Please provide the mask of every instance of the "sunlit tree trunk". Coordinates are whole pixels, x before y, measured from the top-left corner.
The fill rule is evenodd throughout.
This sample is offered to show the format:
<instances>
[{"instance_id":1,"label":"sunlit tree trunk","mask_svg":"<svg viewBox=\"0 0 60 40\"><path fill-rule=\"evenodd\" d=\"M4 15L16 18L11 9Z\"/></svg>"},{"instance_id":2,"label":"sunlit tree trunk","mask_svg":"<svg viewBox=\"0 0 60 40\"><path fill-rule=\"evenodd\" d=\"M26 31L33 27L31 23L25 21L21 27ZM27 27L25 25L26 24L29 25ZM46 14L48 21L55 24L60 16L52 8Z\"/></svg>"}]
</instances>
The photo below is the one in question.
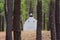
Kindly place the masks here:
<instances>
[{"instance_id":1,"label":"sunlit tree trunk","mask_svg":"<svg viewBox=\"0 0 60 40\"><path fill-rule=\"evenodd\" d=\"M13 0L5 0L5 5L7 1L7 10L8 10L6 14L5 12L6 18L6 40L12 40L12 24L13 26L12 21L12 16L13 10L12 12L13 6ZM6 8L6 6L4 7ZM6 9L4 10L6 11Z\"/></svg>"},{"instance_id":2,"label":"sunlit tree trunk","mask_svg":"<svg viewBox=\"0 0 60 40\"><path fill-rule=\"evenodd\" d=\"M55 0L50 0L50 6L49 10L50 8L49 13L49 25L51 32L51 40L56 40L56 32L55 21Z\"/></svg>"},{"instance_id":3,"label":"sunlit tree trunk","mask_svg":"<svg viewBox=\"0 0 60 40\"><path fill-rule=\"evenodd\" d=\"M14 0L14 12L13 16L14 14L13 24L14 36L14 40L21 40L21 34L20 23L20 19L21 9L21 5L20 7L21 3L21 0Z\"/></svg>"},{"instance_id":4,"label":"sunlit tree trunk","mask_svg":"<svg viewBox=\"0 0 60 40\"><path fill-rule=\"evenodd\" d=\"M60 25L59 14L60 14L59 11L59 0L55 0L55 10L56 8L55 13L55 18L56 26L56 30L57 40L60 40Z\"/></svg>"},{"instance_id":5,"label":"sunlit tree trunk","mask_svg":"<svg viewBox=\"0 0 60 40\"><path fill-rule=\"evenodd\" d=\"M37 36L36 40L42 40L42 33L41 35L42 27L42 0L38 0L37 5L37 34L36 38Z\"/></svg>"}]
</instances>

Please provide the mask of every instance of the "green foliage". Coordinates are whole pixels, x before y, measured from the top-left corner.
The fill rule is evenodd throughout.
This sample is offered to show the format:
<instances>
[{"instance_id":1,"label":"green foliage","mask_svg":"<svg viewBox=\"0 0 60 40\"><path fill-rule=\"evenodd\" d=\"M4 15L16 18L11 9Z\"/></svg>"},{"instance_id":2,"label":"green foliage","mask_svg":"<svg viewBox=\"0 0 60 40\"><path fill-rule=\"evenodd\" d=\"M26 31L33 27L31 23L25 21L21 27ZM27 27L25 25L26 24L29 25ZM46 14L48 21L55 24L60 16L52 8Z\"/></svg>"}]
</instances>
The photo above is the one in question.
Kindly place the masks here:
<instances>
[{"instance_id":1,"label":"green foliage","mask_svg":"<svg viewBox=\"0 0 60 40\"><path fill-rule=\"evenodd\" d=\"M47 13L49 9L48 10L49 6L49 0L42 0L42 9L43 7L42 11L43 13Z\"/></svg>"},{"instance_id":2,"label":"green foliage","mask_svg":"<svg viewBox=\"0 0 60 40\"><path fill-rule=\"evenodd\" d=\"M3 12L3 3L0 3L0 13Z\"/></svg>"},{"instance_id":3,"label":"green foliage","mask_svg":"<svg viewBox=\"0 0 60 40\"><path fill-rule=\"evenodd\" d=\"M42 8L43 20L44 22L44 13L45 15L45 28L46 30L48 25L47 24L49 16L49 6L50 0L42 0Z\"/></svg>"},{"instance_id":4,"label":"green foliage","mask_svg":"<svg viewBox=\"0 0 60 40\"><path fill-rule=\"evenodd\" d=\"M21 20L24 22L26 18L26 7L25 0L21 0Z\"/></svg>"},{"instance_id":5,"label":"green foliage","mask_svg":"<svg viewBox=\"0 0 60 40\"><path fill-rule=\"evenodd\" d=\"M33 5L33 14L36 19L37 17L36 18L37 14L37 0L33 0L32 3L33 3L32 7Z\"/></svg>"},{"instance_id":6,"label":"green foliage","mask_svg":"<svg viewBox=\"0 0 60 40\"><path fill-rule=\"evenodd\" d=\"M4 3L4 0L0 0L0 3Z\"/></svg>"},{"instance_id":7,"label":"green foliage","mask_svg":"<svg viewBox=\"0 0 60 40\"><path fill-rule=\"evenodd\" d=\"M23 24L28 17L29 9L30 4L29 6L30 0L21 0L21 19ZM46 25L45 23L46 27L47 28L48 15L49 11L49 4L50 0L42 0L42 12L43 16L45 12L46 16L45 14L45 19ZM36 17L37 15L36 16L37 12L37 8L36 10L37 6L37 0L31 0L33 5L32 4L33 8L33 13L35 18L38 18ZM4 15L4 0L0 0L0 14L3 15ZM44 19L43 18L43 20L44 20Z\"/></svg>"},{"instance_id":8,"label":"green foliage","mask_svg":"<svg viewBox=\"0 0 60 40\"><path fill-rule=\"evenodd\" d=\"M0 15L4 15L4 0L0 0Z\"/></svg>"}]
</instances>

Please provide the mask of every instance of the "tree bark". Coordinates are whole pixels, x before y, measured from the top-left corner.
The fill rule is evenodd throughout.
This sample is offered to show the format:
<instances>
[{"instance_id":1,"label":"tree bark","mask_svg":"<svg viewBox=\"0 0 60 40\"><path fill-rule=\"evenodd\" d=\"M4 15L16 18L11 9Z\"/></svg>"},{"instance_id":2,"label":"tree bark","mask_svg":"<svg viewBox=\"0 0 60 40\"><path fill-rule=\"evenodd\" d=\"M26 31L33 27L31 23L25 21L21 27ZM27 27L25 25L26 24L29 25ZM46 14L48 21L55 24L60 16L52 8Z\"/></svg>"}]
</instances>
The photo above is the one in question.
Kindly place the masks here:
<instances>
[{"instance_id":1,"label":"tree bark","mask_svg":"<svg viewBox=\"0 0 60 40\"><path fill-rule=\"evenodd\" d=\"M0 32L2 28L1 25L1 14L0 16Z\"/></svg>"},{"instance_id":2,"label":"tree bark","mask_svg":"<svg viewBox=\"0 0 60 40\"><path fill-rule=\"evenodd\" d=\"M5 12L6 20L6 40L12 40L12 24L13 26L12 21L12 16L13 10L12 12L13 6L13 0L5 0L5 5L7 1L7 10L8 10L6 14ZM5 7L6 9L6 6ZM5 9L5 11L6 11L6 10Z\"/></svg>"},{"instance_id":3,"label":"tree bark","mask_svg":"<svg viewBox=\"0 0 60 40\"><path fill-rule=\"evenodd\" d=\"M47 23L47 31L50 31L49 22L48 20Z\"/></svg>"},{"instance_id":4,"label":"tree bark","mask_svg":"<svg viewBox=\"0 0 60 40\"><path fill-rule=\"evenodd\" d=\"M57 40L60 40L60 25L59 14L59 0L55 0L55 10L56 8L55 13L55 18L56 26L56 30Z\"/></svg>"},{"instance_id":5,"label":"tree bark","mask_svg":"<svg viewBox=\"0 0 60 40\"><path fill-rule=\"evenodd\" d=\"M43 18L44 22L42 23L44 23L43 30L47 30L45 28L45 12L44 14L44 20Z\"/></svg>"},{"instance_id":6,"label":"tree bark","mask_svg":"<svg viewBox=\"0 0 60 40\"><path fill-rule=\"evenodd\" d=\"M50 5L49 16L49 25L51 32L51 40L56 40L56 32L55 21L55 0L50 0Z\"/></svg>"},{"instance_id":7,"label":"tree bark","mask_svg":"<svg viewBox=\"0 0 60 40\"><path fill-rule=\"evenodd\" d=\"M20 23L20 19L21 9L21 5L20 7L21 3L21 0L14 0L14 15L13 13L14 17L13 22L13 26L14 30L13 28L14 32L14 40L21 40L21 34Z\"/></svg>"},{"instance_id":8,"label":"tree bark","mask_svg":"<svg viewBox=\"0 0 60 40\"><path fill-rule=\"evenodd\" d=\"M2 31L4 31L4 16L2 16Z\"/></svg>"},{"instance_id":9,"label":"tree bark","mask_svg":"<svg viewBox=\"0 0 60 40\"><path fill-rule=\"evenodd\" d=\"M42 33L41 35L42 29L42 0L38 0L37 5L37 33L36 38L37 36L36 40L42 40Z\"/></svg>"}]
</instances>

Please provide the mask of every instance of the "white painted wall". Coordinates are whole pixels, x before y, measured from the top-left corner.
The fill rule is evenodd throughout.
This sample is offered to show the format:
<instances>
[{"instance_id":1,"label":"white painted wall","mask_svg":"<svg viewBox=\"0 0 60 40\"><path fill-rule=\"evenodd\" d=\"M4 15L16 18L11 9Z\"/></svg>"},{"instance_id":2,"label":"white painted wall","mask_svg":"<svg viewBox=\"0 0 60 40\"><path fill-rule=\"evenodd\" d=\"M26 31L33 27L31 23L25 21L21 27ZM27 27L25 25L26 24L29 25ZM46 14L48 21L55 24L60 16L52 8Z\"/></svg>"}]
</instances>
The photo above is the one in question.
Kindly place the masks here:
<instances>
[{"instance_id":1,"label":"white painted wall","mask_svg":"<svg viewBox=\"0 0 60 40\"><path fill-rule=\"evenodd\" d=\"M37 27L37 20L32 17L29 17L25 22L23 26L23 31L36 31Z\"/></svg>"}]
</instances>

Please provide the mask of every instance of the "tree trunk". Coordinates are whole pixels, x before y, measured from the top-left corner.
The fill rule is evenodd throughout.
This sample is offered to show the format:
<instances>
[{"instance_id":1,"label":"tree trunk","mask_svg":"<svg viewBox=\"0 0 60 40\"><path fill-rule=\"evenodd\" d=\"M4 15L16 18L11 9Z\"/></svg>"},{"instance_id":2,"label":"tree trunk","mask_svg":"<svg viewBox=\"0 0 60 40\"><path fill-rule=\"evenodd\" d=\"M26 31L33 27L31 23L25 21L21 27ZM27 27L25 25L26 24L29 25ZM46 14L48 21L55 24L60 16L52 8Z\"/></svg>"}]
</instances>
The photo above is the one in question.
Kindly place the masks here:
<instances>
[{"instance_id":1,"label":"tree trunk","mask_svg":"<svg viewBox=\"0 0 60 40\"><path fill-rule=\"evenodd\" d=\"M45 12L44 15L44 17L43 21L44 19L43 26L43 30L47 30L45 28Z\"/></svg>"},{"instance_id":2,"label":"tree trunk","mask_svg":"<svg viewBox=\"0 0 60 40\"><path fill-rule=\"evenodd\" d=\"M42 40L42 33L41 35L42 27L42 0L38 0L37 5L37 34L36 38L37 36L36 40Z\"/></svg>"},{"instance_id":3,"label":"tree trunk","mask_svg":"<svg viewBox=\"0 0 60 40\"><path fill-rule=\"evenodd\" d=\"M4 31L4 16L2 16L2 31Z\"/></svg>"},{"instance_id":4,"label":"tree trunk","mask_svg":"<svg viewBox=\"0 0 60 40\"><path fill-rule=\"evenodd\" d=\"M50 5L49 16L49 25L51 32L51 40L56 40L56 32L55 21L55 0L50 0Z\"/></svg>"},{"instance_id":5,"label":"tree trunk","mask_svg":"<svg viewBox=\"0 0 60 40\"><path fill-rule=\"evenodd\" d=\"M0 32L1 30L1 8L0 10Z\"/></svg>"},{"instance_id":6,"label":"tree trunk","mask_svg":"<svg viewBox=\"0 0 60 40\"><path fill-rule=\"evenodd\" d=\"M47 31L50 31L51 30L49 24L49 19L47 22Z\"/></svg>"},{"instance_id":7,"label":"tree trunk","mask_svg":"<svg viewBox=\"0 0 60 40\"><path fill-rule=\"evenodd\" d=\"M21 3L21 0L14 0L14 17L13 22L13 26L14 30L13 28L14 32L14 40L21 40L21 34L20 23L20 19L21 9L21 5L20 7Z\"/></svg>"},{"instance_id":8,"label":"tree trunk","mask_svg":"<svg viewBox=\"0 0 60 40\"><path fill-rule=\"evenodd\" d=\"M0 16L0 32L1 30L1 14Z\"/></svg>"},{"instance_id":9,"label":"tree trunk","mask_svg":"<svg viewBox=\"0 0 60 40\"><path fill-rule=\"evenodd\" d=\"M6 18L6 40L12 40L12 24L13 26L12 21L12 16L13 10L12 12L13 6L13 0L6 0L8 1L5 0L5 5L7 1L7 10L8 10L6 14L5 12ZM5 7L6 9L6 6ZM5 9L5 11L6 11L6 10Z\"/></svg>"},{"instance_id":10,"label":"tree trunk","mask_svg":"<svg viewBox=\"0 0 60 40\"><path fill-rule=\"evenodd\" d=\"M55 4L56 2L55 6L55 10L56 8L55 13L55 18L56 26L56 30L57 40L60 40L60 25L59 14L59 0L56 0Z\"/></svg>"}]
</instances>

